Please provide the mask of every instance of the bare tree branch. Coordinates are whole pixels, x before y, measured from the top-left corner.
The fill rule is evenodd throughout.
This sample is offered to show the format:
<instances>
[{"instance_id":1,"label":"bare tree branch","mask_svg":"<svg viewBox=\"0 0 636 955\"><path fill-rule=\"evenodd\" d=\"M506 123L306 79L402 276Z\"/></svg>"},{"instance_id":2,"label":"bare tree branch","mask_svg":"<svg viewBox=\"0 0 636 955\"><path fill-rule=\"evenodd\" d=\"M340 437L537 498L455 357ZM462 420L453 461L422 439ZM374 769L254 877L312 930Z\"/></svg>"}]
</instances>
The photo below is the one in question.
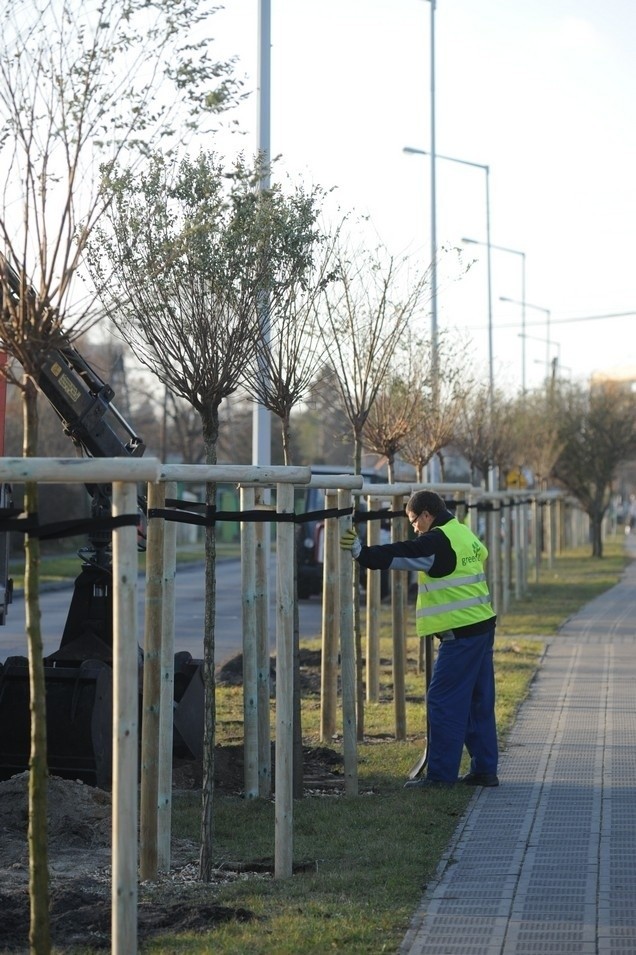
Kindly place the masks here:
<instances>
[{"instance_id":1,"label":"bare tree branch","mask_svg":"<svg viewBox=\"0 0 636 955\"><path fill-rule=\"evenodd\" d=\"M318 316L320 335L329 362L335 370L343 404L354 434L356 471L360 469L362 450L362 433L371 409L387 379L398 344L408 333L409 324L416 318L431 293L428 273L408 276L409 259L396 260L381 249L359 250L353 255L341 243L335 255L336 282L326 288Z\"/></svg>"}]
</instances>

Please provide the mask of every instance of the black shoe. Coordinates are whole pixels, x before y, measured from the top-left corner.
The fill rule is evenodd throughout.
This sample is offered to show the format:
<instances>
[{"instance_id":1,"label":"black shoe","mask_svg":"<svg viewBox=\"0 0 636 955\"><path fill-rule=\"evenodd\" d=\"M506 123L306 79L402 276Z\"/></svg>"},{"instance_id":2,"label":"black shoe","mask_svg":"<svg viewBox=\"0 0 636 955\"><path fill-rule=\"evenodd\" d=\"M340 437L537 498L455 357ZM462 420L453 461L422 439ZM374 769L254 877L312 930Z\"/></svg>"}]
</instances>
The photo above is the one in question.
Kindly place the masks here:
<instances>
[{"instance_id":1,"label":"black shoe","mask_svg":"<svg viewBox=\"0 0 636 955\"><path fill-rule=\"evenodd\" d=\"M491 788L499 785L498 775L485 773L477 773L471 772L460 778L461 782L467 785Z\"/></svg>"},{"instance_id":2,"label":"black shoe","mask_svg":"<svg viewBox=\"0 0 636 955\"><path fill-rule=\"evenodd\" d=\"M440 780L432 779L425 777L420 777L420 778L409 780L404 784L404 788L413 789L445 789L454 787L454 783Z\"/></svg>"}]
</instances>

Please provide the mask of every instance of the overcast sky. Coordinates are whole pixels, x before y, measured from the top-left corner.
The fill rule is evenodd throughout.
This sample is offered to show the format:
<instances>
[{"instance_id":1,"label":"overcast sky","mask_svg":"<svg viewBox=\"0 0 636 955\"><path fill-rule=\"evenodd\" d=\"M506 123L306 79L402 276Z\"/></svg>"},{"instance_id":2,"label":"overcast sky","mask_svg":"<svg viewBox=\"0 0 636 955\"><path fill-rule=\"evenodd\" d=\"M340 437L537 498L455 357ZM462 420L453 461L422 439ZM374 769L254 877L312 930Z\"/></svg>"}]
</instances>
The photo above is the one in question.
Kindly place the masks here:
<instances>
[{"instance_id":1,"label":"overcast sky","mask_svg":"<svg viewBox=\"0 0 636 955\"><path fill-rule=\"evenodd\" d=\"M486 242L486 179L490 188L490 243L525 254L491 250L493 361L497 383L520 385L522 372L521 308L499 298L522 299L522 262L526 268L526 320L526 380L529 385L541 382L549 359L559 357L564 374L578 379L617 367L636 366L636 185L636 58L633 53L636 24L636 0L437 0L435 17L437 154L463 161L437 160L437 244L459 247L464 237ZM292 176L336 190L342 208L369 215L380 238L395 253L410 252L425 266L430 262L430 159L403 153L403 146L430 149L430 0L272 0L271 148ZM256 150L258 0L229 0L213 19L215 55L234 55L254 94L236 115L242 134L229 145L221 136L212 144L225 150ZM488 294L485 246L466 246L465 261L478 260L464 277L448 281L444 266L438 298L439 327L470 339L478 367L488 374ZM626 312L617 318L587 318Z\"/></svg>"}]
</instances>

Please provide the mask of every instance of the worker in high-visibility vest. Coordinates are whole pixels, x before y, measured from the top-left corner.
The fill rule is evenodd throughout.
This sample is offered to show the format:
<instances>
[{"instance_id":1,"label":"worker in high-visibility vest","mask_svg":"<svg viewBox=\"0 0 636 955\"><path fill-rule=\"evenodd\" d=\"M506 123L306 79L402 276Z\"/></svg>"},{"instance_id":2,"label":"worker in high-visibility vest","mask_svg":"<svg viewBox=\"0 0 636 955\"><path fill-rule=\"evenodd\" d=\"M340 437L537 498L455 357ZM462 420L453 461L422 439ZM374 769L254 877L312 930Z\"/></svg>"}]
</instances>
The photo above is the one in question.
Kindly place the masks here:
<instances>
[{"instance_id":1,"label":"worker in high-visibility vest","mask_svg":"<svg viewBox=\"0 0 636 955\"><path fill-rule=\"evenodd\" d=\"M409 780L405 787L419 789L453 785L458 782L476 786L497 786L498 749L495 716L495 686L493 657L496 617L491 604L484 567L488 552L483 542L448 510L443 499L435 492L424 490L413 493L406 506L406 514L417 535L415 539L375 546L362 546L354 527L343 534L340 545L367 569L418 571L418 594L416 610L417 635L423 638L434 634L440 642L427 697L427 714L429 735L427 774L421 778ZM470 773L458 779L463 746L471 757Z\"/></svg>"}]
</instances>

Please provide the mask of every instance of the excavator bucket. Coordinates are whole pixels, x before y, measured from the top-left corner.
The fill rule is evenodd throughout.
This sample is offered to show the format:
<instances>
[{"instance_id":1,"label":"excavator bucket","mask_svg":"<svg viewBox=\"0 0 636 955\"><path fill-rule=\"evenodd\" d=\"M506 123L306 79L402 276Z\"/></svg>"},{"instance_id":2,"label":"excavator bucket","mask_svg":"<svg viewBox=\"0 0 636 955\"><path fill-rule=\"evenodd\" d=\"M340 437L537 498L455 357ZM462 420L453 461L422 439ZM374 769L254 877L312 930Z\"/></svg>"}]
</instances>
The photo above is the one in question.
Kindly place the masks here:
<instances>
[{"instance_id":1,"label":"excavator bucket","mask_svg":"<svg viewBox=\"0 0 636 955\"><path fill-rule=\"evenodd\" d=\"M45 666L48 763L50 774L80 780L93 785L105 786L110 776L110 754L108 748L100 744L103 728L112 718L112 670L102 661L87 660L77 667ZM28 661L26 657L9 657L0 668L0 778L5 779L28 768L30 748L30 722Z\"/></svg>"},{"instance_id":2,"label":"excavator bucket","mask_svg":"<svg viewBox=\"0 0 636 955\"><path fill-rule=\"evenodd\" d=\"M74 666L48 657L45 661L48 769L51 774L62 778L75 779L103 789L110 789L112 780L112 725L113 671L108 663L99 659L87 659ZM27 769L29 764L30 740L29 678L27 657L9 657L0 667L0 779L4 780ZM175 660L174 753L182 757L200 757L202 748L203 728L203 686L200 664L188 654L178 654ZM139 677L140 727L142 711L142 669L140 664Z\"/></svg>"}]
</instances>

